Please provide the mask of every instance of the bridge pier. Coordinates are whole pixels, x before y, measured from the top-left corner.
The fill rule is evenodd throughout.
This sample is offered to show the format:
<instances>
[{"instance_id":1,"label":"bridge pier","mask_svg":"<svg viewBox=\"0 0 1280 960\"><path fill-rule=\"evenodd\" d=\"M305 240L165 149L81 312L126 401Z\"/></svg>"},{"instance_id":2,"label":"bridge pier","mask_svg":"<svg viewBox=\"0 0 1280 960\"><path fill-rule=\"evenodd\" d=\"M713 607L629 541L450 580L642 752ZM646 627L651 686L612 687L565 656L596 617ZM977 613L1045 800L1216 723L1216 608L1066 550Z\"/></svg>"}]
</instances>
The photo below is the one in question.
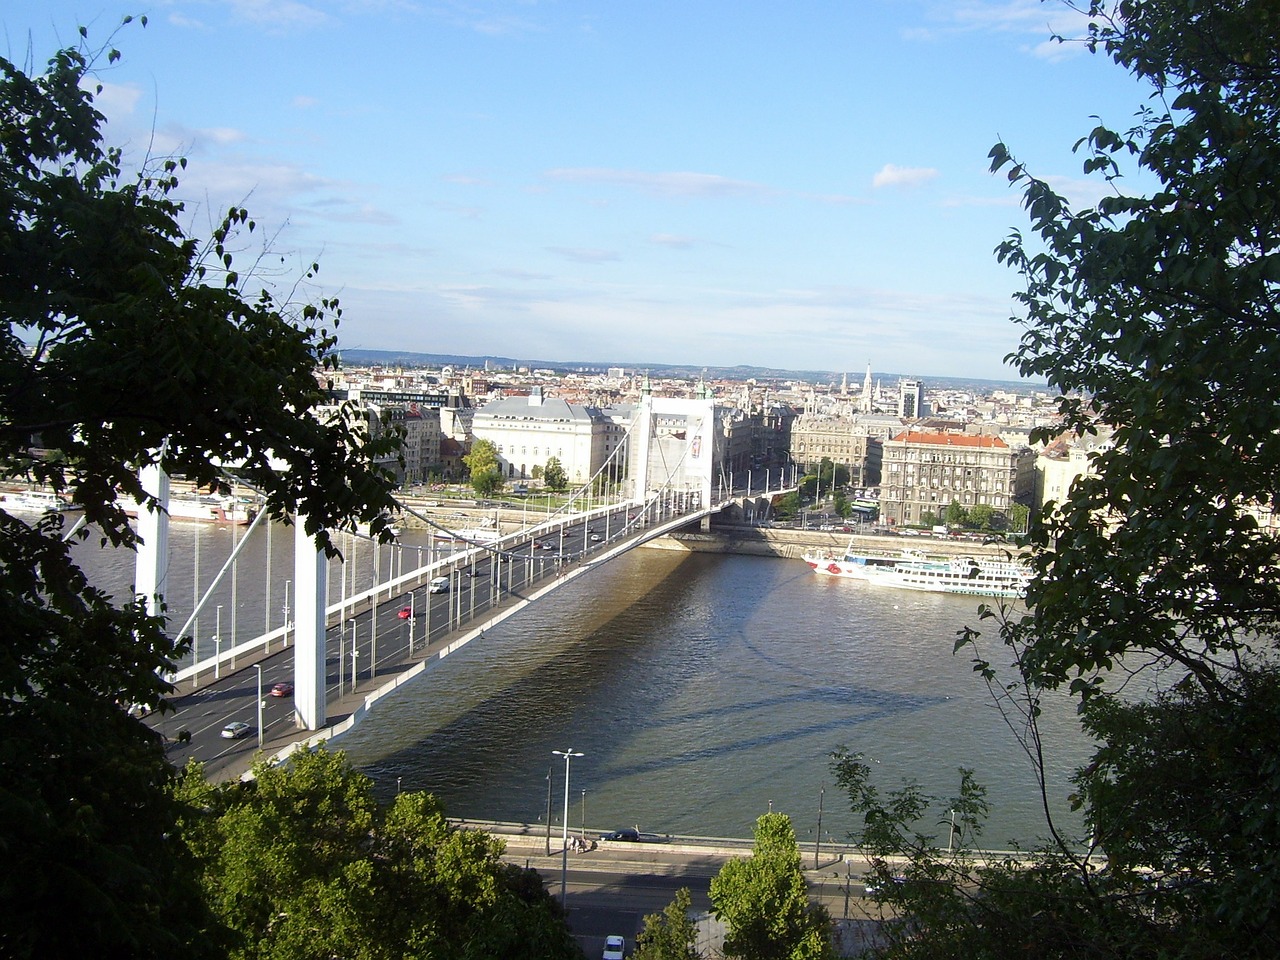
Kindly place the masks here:
<instances>
[{"instance_id":1,"label":"bridge pier","mask_svg":"<svg viewBox=\"0 0 1280 960\"><path fill-rule=\"evenodd\" d=\"M140 541L135 559L135 595L143 597L148 613L154 616L160 613L163 599L164 583L169 564L168 510L170 498L170 477L159 464L152 464L139 470L139 479L145 492L156 498L159 506L154 510L140 505L137 518L137 529Z\"/></svg>"},{"instance_id":2,"label":"bridge pier","mask_svg":"<svg viewBox=\"0 0 1280 960\"><path fill-rule=\"evenodd\" d=\"M326 680L325 661L326 610L328 603L328 558L315 537L306 533L304 516L298 515L295 521L294 579L296 616L294 630L294 703L299 727L309 730L319 730L327 724L325 689Z\"/></svg>"}]
</instances>

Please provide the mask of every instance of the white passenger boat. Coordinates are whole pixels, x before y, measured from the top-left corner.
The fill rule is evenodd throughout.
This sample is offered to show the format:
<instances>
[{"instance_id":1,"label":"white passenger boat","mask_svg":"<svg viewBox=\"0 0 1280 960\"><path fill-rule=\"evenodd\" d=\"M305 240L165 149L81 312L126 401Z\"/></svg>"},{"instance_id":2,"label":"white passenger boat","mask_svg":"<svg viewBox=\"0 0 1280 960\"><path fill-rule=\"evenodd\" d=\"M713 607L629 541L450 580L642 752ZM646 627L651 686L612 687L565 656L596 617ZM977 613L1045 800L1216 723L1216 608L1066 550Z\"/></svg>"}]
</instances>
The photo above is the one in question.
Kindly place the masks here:
<instances>
[{"instance_id":1,"label":"white passenger boat","mask_svg":"<svg viewBox=\"0 0 1280 960\"><path fill-rule=\"evenodd\" d=\"M32 490L23 490L0 495L0 504L6 511L24 513L64 512L79 509L67 500L52 492Z\"/></svg>"},{"instance_id":2,"label":"white passenger boat","mask_svg":"<svg viewBox=\"0 0 1280 960\"><path fill-rule=\"evenodd\" d=\"M257 512L254 505L236 497L207 494L173 495L169 501L168 509L169 519L174 520L244 525L252 522ZM141 507L131 500L123 503L123 509L130 515L137 516Z\"/></svg>"},{"instance_id":3,"label":"white passenger boat","mask_svg":"<svg viewBox=\"0 0 1280 960\"><path fill-rule=\"evenodd\" d=\"M1016 598L1024 595L1031 577L1029 568L1015 561L963 556L946 559L926 559L899 563L892 567L875 568L866 578L871 584L932 592L950 593L1005 598Z\"/></svg>"},{"instance_id":4,"label":"white passenger boat","mask_svg":"<svg viewBox=\"0 0 1280 960\"><path fill-rule=\"evenodd\" d=\"M913 549L906 549L896 554L856 551L852 539L843 554L836 556L829 554L804 554L802 558L815 572L826 575L864 580L869 579L876 571L893 568L905 562L918 562L927 559L923 552Z\"/></svg>"}]
</instances>

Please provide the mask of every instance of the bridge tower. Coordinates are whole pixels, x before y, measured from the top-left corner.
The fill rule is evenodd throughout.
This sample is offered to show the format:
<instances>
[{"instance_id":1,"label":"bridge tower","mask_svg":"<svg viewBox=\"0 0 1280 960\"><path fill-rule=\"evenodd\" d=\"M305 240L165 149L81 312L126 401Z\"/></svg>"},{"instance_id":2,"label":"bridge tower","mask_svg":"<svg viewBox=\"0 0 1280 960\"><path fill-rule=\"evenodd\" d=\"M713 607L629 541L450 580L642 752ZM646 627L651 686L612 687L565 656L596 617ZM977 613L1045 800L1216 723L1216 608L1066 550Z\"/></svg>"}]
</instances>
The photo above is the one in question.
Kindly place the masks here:
<instances>
[{"instance_id":1,"label":"bridge tower","mask_svg":"<svg viewBox=\"0 0 1280 960\"><path fill-rule=\"evenodd\" d=\"M637 421L632 431L629 472L632 482L632 495L636 500L647 501L658 491L665 490L680 494L696 494L701 505L708 506L712 501L713 478L721 453L716 426L714 398L708 397L693 399L656 397L644 392L637 410Z\"/></svg>"},{"instance_id":2,"label":"bridge tower","mask_svg":"<svg viewBox=\"0 0 1280 960\"><path fill-rule=\"evenodd\" d=\"M168 510L170 499L170 479L166 471L158 464L151 464L140 471L139 478L145 492L154 497L159 505L156 509L147 509L141 505L138 512L137 529L140 541L135 557L135 594L145 601L148 613L154 616L161 612L165 582L169 564L169 543Z\"/></svg>"},{"instance_id":3,"label":"bridge tower","mask_svg":"<svg viewBox=\"0 0 1280 960\"><path fill-rule=\"evenodd\" d=\"M328 558L317 539L305 531L305 517L298 515L295 521L294 577L296 606L294 664L294 704L299 727L310 730L319 730L327 721L325 695L325 644L328 579Z\"/></svg>"}]
</instances>

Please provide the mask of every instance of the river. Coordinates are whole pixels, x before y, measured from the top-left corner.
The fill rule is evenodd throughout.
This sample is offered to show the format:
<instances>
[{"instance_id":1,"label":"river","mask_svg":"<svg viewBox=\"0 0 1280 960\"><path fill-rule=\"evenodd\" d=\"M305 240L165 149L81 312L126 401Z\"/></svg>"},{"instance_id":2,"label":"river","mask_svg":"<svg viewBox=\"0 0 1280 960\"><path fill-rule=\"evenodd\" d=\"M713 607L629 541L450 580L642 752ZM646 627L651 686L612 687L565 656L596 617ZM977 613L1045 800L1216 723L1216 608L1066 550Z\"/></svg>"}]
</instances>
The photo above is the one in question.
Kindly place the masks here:
<instances>
[{"instance_id":1,"label":"river","mask_svg":"<svg viewBox=\"0 0 1280 960\"><path fill-rule=\"evenodd\" d=\"M641 549L630 552L534 604L388 698L337 744L389 794L398 786L437 793L450 816L540 823L547 815L549 774L556 830L562 819L564 762L550 751L572 749L570 825L700 836L750 836L755 817L771 809L791 814L801 841L813 841L822 804L822 838L844 840L853 825L847 803L833 784L827 757L842 745L867 756L882 793L909 778L934 795L953 796L963 765L987 786L991 815L981 845L996 848L1031 844L1045 832L1032 766L965 654L952 654L957 630L978 623L976 598L910 592L814 575L799 561ZM282 619L283 586L266 599L265 536L262 545L240 558L237 594L222 593L224 637L230 628L230 608L239 606L241 640ZM1068 776L1090 751L1069 702L1051 697L1041 719L1055 811L1064 816ZM174 523L174 551L188 564L195 536L201 537L201 583L217 572L234 533ZM115 590L130 578L118 562L89 550L85 564ZM178 625L195 595L191 572L175 561L172 575ZM292 530L272 534L273 580L288 578ZM373 575L369 545L350 540L358 586ZM987 645L997 665L1006 658Z\"/></svg>"}]
</instances>

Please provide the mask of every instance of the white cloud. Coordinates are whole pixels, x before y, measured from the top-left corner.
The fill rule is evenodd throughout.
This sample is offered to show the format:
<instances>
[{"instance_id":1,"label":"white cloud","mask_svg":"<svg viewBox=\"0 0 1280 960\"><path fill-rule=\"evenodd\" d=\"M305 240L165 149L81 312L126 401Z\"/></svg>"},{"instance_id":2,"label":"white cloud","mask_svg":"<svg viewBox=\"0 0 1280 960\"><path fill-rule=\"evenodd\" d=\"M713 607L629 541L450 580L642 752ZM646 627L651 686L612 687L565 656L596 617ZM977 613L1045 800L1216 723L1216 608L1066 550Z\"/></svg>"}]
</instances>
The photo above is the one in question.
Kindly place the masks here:
<instances>
[{"instance_id":1,"label":"white cloud","mask_svg":"<svg viewBox=\"0 0 1280 960\"><path fill-rule=\"evenodd\" d=\"M276 31L291 31L319 27L331 22L330 16L324 12L297 0L230 0L230 7L236 16L250 23Z\"/></svg>"},{"instance_id":2,"label":"white cloud","mask_svg":"<svg viewBox=\"0 0 1280 960\"><path fill-rule=\"evenodd\" d=\"M889 187L917 187L938 177L938 170L931 168L925 168L901 167L889 162L874 175L872 183L874 188Z\"/></svg>"},{"instance_id":3,"label":"white cloud","mask_svg":"<svg viewBox=\"0 0 1280 960\"><path fill-rule=\"evenodd\" d=\"M600 263L616 261L621 258L616 251L592 248L547 247L548 250L574 262L583 263Z\"/></svg>"},{"instance_id":4,"label":"white cloud","mask_svg":"<svg viewBox=\"0 0 1280 960\"><path fill-rule=\"evenodd\" d=\"M120 120L133 115L142 95L140 89L131 85L121 85L109 83L102 83L102 89L94 94L94 106L111 120ZM92 90L98 85L96 81L90 78L86 80L85 86Z\"/></svg>"},{"instance_id":5,"label":"white cloud","mask_svg":"<svg viewBox=\"0 0 1280 960\"><path fill-rule=\"evenodd\" d=\"M1046 4L1038 0L964 0L964 2L939 5L932 11L933 19L942 26L911 29L903 32L906 39L931 41L940 35L968 32L1019 34L1037 38L1024 46L1024 50L1041 59L1059 60L1084 50L1081 43L1058 43L1049 37L1080 38L1086 36L1089 19L1086 14L1066 3Z\"/></svg>"},{"instance_id":6,"label":"white cloud","mask_svg":"<svg viewBox=\"0 0 1280 960\"><path fill-rule=\"evenodd\" d=\"M198 136L206 138L220 145L243 142L247 139L243 131L233 128L207 128L199 131Z\"/></svg>"},{"instance_id":7,"label":"white cloud","mask_svg":"<svg viewBox=\"0 0 1280 960\"><path fill-rule=\"evenodd\" d=\"M655 234L650 237L650 242L659 245L677 249L687 249L695 245L695 240L690 237L664 233Z\"/></svg>"},{"instance_id":8,"label":"white cloud","mask_svg":"<svg viewBox=\"0 0 1280 960\"><path fill-rule=\"evenodd\" d=\"M560 168L546 171L544 178L564 183L599 184L627 187L658 195L677 197L703 197L760 196L773 193L771 189L761 184L733 179L717 175L691 172L667 172L655 173L607 168Z\"/></svg>"}]
</instances>

